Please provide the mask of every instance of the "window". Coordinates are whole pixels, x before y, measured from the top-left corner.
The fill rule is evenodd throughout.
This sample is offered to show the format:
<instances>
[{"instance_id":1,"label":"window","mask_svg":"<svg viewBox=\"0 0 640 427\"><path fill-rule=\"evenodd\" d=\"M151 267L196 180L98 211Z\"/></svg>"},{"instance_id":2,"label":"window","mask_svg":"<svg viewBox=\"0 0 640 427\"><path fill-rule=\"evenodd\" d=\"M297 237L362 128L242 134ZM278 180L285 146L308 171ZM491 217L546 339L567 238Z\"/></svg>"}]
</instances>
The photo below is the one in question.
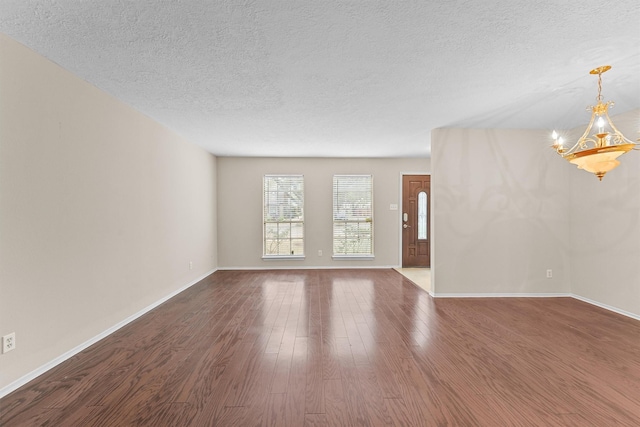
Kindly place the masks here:
<instances>
[{"instance_id":1,"label":"window","mask_svg":"<svg viewBox=\"0 0 640 427\"><path fill-rule=\"evenodd\" d=\"M418 239L427 239L427 192L421 191L418 195Z\"/></svg>"},{"instance_id":2,"label":"window","mask_svg":"<svg viewBox=\"0 0 640 427\"><path fill-rule=\"evenodd\" d=\"M302 175L265 175L263 183L263 254L264 258L275 257L304 257L304 217L303 213L304 203L304 184Z\"/></svg>"},{"instance_id":3,"label":"window","mask_svg":"<svg viewBox=\"0 0 640 427\"><path fill-rule=\"evenodd\" d=\"M333 184L333 253L335 257L346 256L373 256L373 188L371 175L334 175Z\"/></svg>"}]
</instances>

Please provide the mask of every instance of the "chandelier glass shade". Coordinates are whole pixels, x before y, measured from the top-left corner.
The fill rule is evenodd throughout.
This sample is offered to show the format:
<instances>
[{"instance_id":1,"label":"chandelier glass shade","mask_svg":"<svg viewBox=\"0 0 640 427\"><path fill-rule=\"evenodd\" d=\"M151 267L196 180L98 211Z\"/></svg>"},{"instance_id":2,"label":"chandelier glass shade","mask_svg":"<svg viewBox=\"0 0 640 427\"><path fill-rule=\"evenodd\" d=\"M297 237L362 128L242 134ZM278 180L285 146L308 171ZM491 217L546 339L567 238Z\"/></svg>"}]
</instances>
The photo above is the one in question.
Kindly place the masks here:
<instances>
[{"instance_id":1,"label":"chandelier glass shade","mask_svg":"<svg viewBox=\"0 0 640 427\"><path fill-rule=\"evenodd\" d=\"M602 74L610 69L609 64L590 71L590 74L598 74L598 88L597 105L588 107L591 112L591 119L585 131L573 146L566 146L563 138L555 130L552 135L554 142L552 146L558 154L579 168L594 174L601 180L605 174L618 166L620 162L617 158L635 148L640 144L633 142L627 138L615 127L608 114L608 109L614 105L613 101L603 102L601 93L602 87Z\"/></svg>"}]
</instances>

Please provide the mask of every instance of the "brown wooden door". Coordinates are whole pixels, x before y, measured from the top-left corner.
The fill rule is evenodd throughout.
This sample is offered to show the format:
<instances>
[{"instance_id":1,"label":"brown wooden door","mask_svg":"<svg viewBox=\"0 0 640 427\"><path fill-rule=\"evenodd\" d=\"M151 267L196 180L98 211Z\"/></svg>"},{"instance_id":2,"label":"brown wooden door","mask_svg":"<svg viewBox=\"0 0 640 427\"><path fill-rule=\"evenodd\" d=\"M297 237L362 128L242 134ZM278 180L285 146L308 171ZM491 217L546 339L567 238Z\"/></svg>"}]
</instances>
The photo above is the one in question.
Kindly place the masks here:
<instances>
[{"instance_id":1,"label":"brown wooden door","mask_svg":"<svg viewBox=\"0 0 640 427\"><path fill-rule=\"evenodd\" d=\"M402 267L430 267L430 175L403 175L403 184L402 241Z\"/></svg>"}]
</instances>

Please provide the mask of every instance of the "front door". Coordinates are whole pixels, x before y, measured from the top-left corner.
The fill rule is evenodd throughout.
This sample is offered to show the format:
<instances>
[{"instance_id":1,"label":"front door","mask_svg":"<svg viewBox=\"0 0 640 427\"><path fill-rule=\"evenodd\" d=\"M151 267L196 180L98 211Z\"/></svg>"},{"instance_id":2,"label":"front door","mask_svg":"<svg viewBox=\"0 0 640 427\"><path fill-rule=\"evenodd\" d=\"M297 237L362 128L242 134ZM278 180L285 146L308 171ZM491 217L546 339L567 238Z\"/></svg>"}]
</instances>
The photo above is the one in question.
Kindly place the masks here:
<instances>
[{"instance_id":1,"label":"front door","mask_svg":"<svg viewBox=\"0 0 640 427\"><path fill-rule=\"evenodd\" d=\"M430 175L403 175L403 184L402 189L403 193L402 232L402 267L430 267L430 238L429 234L430 212Z\"/></svg>"}]
</instances>

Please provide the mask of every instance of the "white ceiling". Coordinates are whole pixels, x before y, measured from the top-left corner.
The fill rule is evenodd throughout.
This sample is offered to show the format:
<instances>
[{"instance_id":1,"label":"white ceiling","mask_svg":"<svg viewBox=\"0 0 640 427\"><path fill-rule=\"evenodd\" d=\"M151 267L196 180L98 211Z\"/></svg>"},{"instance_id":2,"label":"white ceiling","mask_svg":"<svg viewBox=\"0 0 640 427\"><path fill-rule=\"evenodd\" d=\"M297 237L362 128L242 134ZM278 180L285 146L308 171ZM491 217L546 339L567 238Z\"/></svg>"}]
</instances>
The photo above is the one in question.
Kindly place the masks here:
<instances>
[{"instance_id":1,"label":"white ceiling","mask_svg":"<svg viewBox=\"0 0 640 427\"><path fill-rule=\"evenodd\" d=\"M587 71L608 63L614 68L603 76L603 98L617 101L612 115L640 107L640 2L636 0L531 0L523 1L473 0L443 1L423 0L134 0L0 0L0 30L18 41L215 154L225 156L428 157L431 130L439 127L570 128L587 122L586 106L594 104L598 80Z\"/></svg>"}]
</instances>

